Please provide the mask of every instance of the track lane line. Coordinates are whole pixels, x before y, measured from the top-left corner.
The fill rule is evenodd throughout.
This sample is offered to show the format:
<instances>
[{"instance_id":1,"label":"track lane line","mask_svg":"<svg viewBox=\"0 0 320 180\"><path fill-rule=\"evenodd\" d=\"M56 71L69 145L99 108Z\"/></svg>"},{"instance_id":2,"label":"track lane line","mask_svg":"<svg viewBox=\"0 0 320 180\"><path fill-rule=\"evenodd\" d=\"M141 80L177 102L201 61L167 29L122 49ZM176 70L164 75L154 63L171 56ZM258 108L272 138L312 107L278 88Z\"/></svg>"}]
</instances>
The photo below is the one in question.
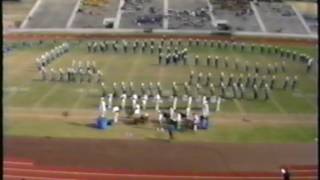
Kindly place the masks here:
<instances>
[{"instance_id":1,"label":"track lane line","mask_svg":"<svg viewBox=\"0 0 320 180\"><path fill-rule=\"evenodd\" d=\"M39 170L33 169L35 170L16 168L4 168L5 171L8 170L20 172L46 173L51 174L49 173L60 174L83 175L102 176L110 176L127 177L148 178L154 178L169 179L167 178L173 179L171 178L178 179L190 178L201 179L210 179L214 178L225 179L229 178L230 179L244 179L242 178L249 179L267 179L265 178L272 179L280 179L280 174L279 177L275 176L247 176L236 175L234 176L231 175L227 176L209 176L189 175L190 176L184 175L162 175L134 174L124 173L120 174L114 173L99 173L87 172L67 171L46 170Z\"/></svg>"},{"instance_id":2,"label":"track lane line","mask_svg":"<svg viewBox=\"0 0 320 180\"><path fill-rule=\"evenodd\" d=\"M11 178L16 179L14 178L20 179L37 180L57 180L57 178L41 177L28 176L12 175L8 175L4 174L3 177L6 178ZM75 180L77 179L65 178L59 178L59 180Z\"/></svg>"},{"instance_id":3,"label":"track lane line","mask_svg":"<svg viewBox=\"0 0 320 180\"><path fill-rule=\"evenodd\" d=\"M9 165L18 165L29 166L33 166L34 165L33 162L23 162L9 161L5 161L3 162L5 166L6 164Z\"/></svg>"}]
</instances>

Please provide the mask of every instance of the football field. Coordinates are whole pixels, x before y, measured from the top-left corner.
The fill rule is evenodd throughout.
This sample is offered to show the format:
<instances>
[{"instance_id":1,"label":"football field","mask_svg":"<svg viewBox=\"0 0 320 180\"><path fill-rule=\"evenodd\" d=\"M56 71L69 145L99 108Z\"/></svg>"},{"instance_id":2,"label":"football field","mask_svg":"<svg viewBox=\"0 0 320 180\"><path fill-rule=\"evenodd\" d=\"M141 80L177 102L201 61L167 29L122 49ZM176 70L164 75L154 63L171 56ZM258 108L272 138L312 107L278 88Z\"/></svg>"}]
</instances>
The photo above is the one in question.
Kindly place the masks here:
<instances>
[{"instance_id":1,"label":"football field","mask_svg":"<svg viewBox=\"0 0 320 180\"><path fill-rule=\"evenodd\" d=\"M30 48L20 45L12 51L4 55L4 92L5 128L5 134L15 135L107 138L150 138L165 137L161 132L156 132L152 125L148 125L136 127L120 124L105 132L99 132L88 125L95 122L100 97L102 92L99 84L95 82L88 82L42 81L40 74L37 70L35 59L62 42L45 42L40 45L35 41ZM214 124L214 128L196 135L188 133L179 134L180 140L233 141L255 141L312 141L316 134L315 120L317 112L317 75L312 71L306 74L306 65L296 61L286 60L286 72L281 72L276 73L277 80L275 84L276 88L271 91L270 100L259 99L253 100L251 91L246 92L247 98L224 98L221 104L221 110L211 114L211 120ZM215 47L194 45L189 47L189 57L187 65L180 64L158 65L157 47L152 55L148 47L143 54L140 49L134 54L131 49L126 53L121 50L115 53L112 49L105 52L89 53L87 49L87 41L67 41L70 45L70 51L55 60L50 64L48 69L52 68L57 69L61 68L65 70L71 66L73 60L80 61L85 64L87 60L96 62L97 68L103 72L103 80L109 93L113 92L112 85L114 81L119 86L122 81L127 85L132 81L137 92L139 92L141 83L147 84L160 82L164 90L164 94L169 97L171 93L172 82L176 82L178 87L178 95L182 97L185 93L183 84L189 80L190 71L194 71L196 75L201 72L205 75L210 72L213 78L212 82L218 86L221 71L228 77L232 74L237 78L242 74L246 77L248 73L241 70L235 70L233 63L236 58L241 66L247 62L252 68L257 62L262 71L270 64L276 64L280 65L283 60L278 55L262 54L258 50L254 52L235 50L231 48L221 49ZM229 57L229 68L220 63L218 68L206 65L206 58L209 54L212 57ZM316 47L311 47L290 46L285 48L309 55L316 60ZM293 91L289 88L285 90L281 88L286 76L293 77L298 76L297 88ZM154 102L150 99L147 112L154 117ZM186 108L187 102L179 98L178 109L182 111ZM192 107L196 109L201 108L201 103L196 97ZM168 109L172 102L169 100L161 105L162 110ZM194 55L199 55L200 59L199 65L195 67L193 59ZM209 95L208 87L202 90L203 95ZM62 116L62 112L68 111L69 117ZM114 99L114 105L119 105L120 100ZM265 74L267 81L271 81L271 76ZM210 107L213 112L215 104L211 102ZM246 119L253 122L246 123ZM187 46L187 41L183 42Z\"/></svg>"}]
</instances>

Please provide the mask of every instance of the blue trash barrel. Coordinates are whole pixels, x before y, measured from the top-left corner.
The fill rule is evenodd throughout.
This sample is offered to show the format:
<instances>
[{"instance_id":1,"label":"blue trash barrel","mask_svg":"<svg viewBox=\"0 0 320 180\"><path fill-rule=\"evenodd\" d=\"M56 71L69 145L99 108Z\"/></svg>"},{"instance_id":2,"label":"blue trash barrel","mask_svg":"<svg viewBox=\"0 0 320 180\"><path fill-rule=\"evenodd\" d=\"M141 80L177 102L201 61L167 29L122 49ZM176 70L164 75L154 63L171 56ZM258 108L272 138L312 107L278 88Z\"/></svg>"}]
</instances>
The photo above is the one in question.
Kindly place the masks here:
<instances>
[{"instance_id":1,"label":"blue trash barrel","mask_svg":"<svg viewBox=\"0 0 320 180\"><path fill-rule=\"evenodd\" d=\"M209 119L208 121L207 119L203 121L202 126L203 129L208 129L209 123Z\"/></svg>"},{"instance_id":2,"label":"blue trash barrel","mask_svg":"<svg viewBox=\"0 0 320 180\"><path fill-rule=\"evenodd\" d=\"M97 121L97 128L100 129L107 129L108 125L108 122L106 118L98 118Z\"/></svg>"},{"instance_id":3,"label":"blue trash barrel","mask_svg":"<svg viewBox=\"0 0 320 180\"><path fill-rule=\"evenodd\" d=\"M208 129L209 124L209 120L207 119L203 119L200 125L200 129Z\"/></svg>"}]
</instances>

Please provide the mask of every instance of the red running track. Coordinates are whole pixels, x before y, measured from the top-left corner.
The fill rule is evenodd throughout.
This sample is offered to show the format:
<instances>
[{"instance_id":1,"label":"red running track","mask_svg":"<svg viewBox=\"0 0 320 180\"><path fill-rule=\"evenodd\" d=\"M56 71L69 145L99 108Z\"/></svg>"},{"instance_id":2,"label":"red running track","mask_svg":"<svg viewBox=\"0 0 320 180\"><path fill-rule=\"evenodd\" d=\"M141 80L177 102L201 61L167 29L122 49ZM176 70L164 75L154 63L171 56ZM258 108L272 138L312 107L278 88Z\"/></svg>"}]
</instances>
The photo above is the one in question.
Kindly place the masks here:
<instances>
[{"instance_id":1,"label":"red running track","mask_svg":"<svg viewBox=\"0 0 320 180\"><path fill-rule=\"evenodd\" d=\"M139 179L144 180L169 179L178 180L201 179L228 180L282 180L280 172L252 173L200 173L168 173L164 174L156 173L131 172L127 171L111 170L99 170L77 169L50 167L46 167L35 165L32 161L12 158L8 158L4 160L4 179L11 180L50 180L80 180L88 179L93 180L97 179L118 180L126 180ZM292 180L317 180L318 171L318 166L306 165L308 166L287 166L292 175Z\"/></svg>"}]
</instances>

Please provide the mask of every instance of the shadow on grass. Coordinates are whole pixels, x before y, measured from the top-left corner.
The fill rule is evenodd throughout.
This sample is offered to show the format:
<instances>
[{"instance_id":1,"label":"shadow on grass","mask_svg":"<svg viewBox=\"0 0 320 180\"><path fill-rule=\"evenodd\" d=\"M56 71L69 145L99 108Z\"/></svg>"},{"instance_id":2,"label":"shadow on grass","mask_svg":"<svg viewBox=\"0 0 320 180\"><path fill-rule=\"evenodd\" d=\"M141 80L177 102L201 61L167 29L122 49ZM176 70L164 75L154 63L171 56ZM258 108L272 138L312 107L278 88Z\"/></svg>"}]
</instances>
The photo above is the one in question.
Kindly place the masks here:
<instances>
[{"instance_id":1,"label":"shadow on grass","mask_svg":"<svg viewBox=\"0 0 320 180\"><path fill-rule=\"evenodd\" d=\"M144 126L139 125L135 125L137 126L131 126L136 129L140 129L149 130L153 128Z\"/></svg>"},{"instance_id":2,"label":"shadow on grass","mask_svg":"<svg viewBox=\"0 0 320 180\"><path fill-rule=\"evenodd\" d=\"M170 143L173 141L168 138L165 139L163 138L147 137L144 139L147 141L159 142L166 143Z\"/></svg>"},{"instance_id":3,"label":"shadow on grass","mask_svg":"<svg viewBox=\"0 0 320 180\"><path fill-rule=\"evenodd\" d=\"M75 126L79 126L92 128L97 129L97 127L95 123L88 123L84 124L76 122L69 122L68 124Z\"/></svg>"},{"instance_id":4,"label":"shadow on grass","mask_svg":"<svg viewBox=\"0 0 320 180\"><path fill-rule=\"evenodd\" d=\"M35 79L35 78L30 81L35 82L47 82L45 80L39 79Z\"/></svg>"}]
</instances>

